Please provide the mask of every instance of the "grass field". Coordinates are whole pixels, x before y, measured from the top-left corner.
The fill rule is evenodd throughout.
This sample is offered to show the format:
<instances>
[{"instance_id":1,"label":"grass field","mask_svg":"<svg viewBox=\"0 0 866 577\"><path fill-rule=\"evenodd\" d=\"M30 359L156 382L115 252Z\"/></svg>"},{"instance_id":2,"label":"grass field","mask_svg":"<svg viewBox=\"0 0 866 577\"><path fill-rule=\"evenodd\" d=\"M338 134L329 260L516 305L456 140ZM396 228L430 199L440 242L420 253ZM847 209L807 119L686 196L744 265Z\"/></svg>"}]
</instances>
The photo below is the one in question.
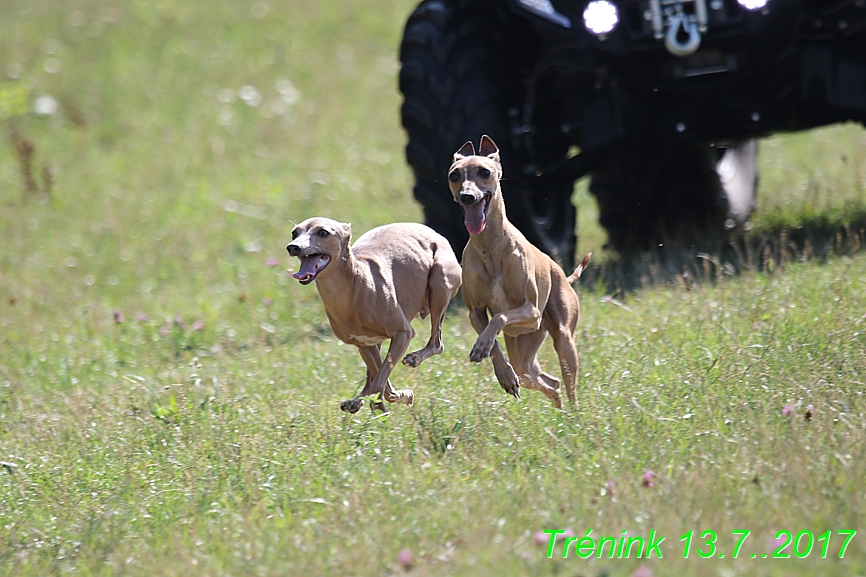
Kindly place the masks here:
<instances>
[{"instance_id":1,"label":"grass field","mask_svg":"<svg viewBox=\"0 0 866 577\"><path fill-rule=\"evenodd\" d=\"M301 287L284 272L298 264L284 253L292 222L320 214L351 222L357 234L386 222L421 219L403 156L396 83L398 39L413 1L180 1L13 0L0 4L0 556L0 573L8 575L84 574L177 575L528 575L603 576L866 575L866 292L866 256L834 255L825 262L781 262L769 273L744 275L711 285L667 285L635 292L622 301L585 289L577 341L582 360L578 414L555 412L541 395L528 392L517 402L500 391L489 364L471 365L467 360L474 338L462 307L453 307L445 321L445 353L414 370L399 366L392 379L416 391L416 405L376 419L365 409L351 417L337 407L360 388L364 370L357 351L333 338L314 287ZM866 135L861 127L841 126L762 142L760 204L754 228L826 218L844 222L850 207L863 205ZM579 558L574 545L562 560L563 537L550 560L544 530L568 530L578 537L664 536L661 559ZM584 184L577 187L582 250L599 251L604 240ZM554 351L545 345L541 364L555 367ZM739 530L752 531L732 560ZM686 532L694 531L690 555L683 559ZM779 531L790 531L796 543L776 542ZM859 530L839 558L847 530ZM419 322L417 345L428 330Z\"/></svg>"}]
</instances>

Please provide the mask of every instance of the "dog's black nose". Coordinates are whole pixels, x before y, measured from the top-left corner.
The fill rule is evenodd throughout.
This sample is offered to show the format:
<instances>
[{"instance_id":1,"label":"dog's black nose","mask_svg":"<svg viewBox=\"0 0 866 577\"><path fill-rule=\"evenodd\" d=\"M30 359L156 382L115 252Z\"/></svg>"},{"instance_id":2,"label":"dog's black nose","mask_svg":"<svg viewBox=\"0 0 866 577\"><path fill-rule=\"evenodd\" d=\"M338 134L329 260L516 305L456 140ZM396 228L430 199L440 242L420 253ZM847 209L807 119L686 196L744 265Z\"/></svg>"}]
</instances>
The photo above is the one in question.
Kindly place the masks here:
<instances>
[{"instance_id":1,"label":"dog's black nose","mask_svg":"<svg viewBox=\"0 0 866 577\"><path fill-rule=\"evenodd\" d=\"M300 252L300 248L294 245L290 244L286 246L288 253L292 256L298 256Z\"/></svg>"},{"instance_id":2,"label":"dog's black nose","mask_svg":"<svg viewBox=\"0 0 866 577\"><path fill-rule=\"evenodd\" d=\"M459 196L459 200L461 204L466 205L470 205L475 203L476 199L474 195L466 193L461 193Z\"/></svg>"}]
</instances>

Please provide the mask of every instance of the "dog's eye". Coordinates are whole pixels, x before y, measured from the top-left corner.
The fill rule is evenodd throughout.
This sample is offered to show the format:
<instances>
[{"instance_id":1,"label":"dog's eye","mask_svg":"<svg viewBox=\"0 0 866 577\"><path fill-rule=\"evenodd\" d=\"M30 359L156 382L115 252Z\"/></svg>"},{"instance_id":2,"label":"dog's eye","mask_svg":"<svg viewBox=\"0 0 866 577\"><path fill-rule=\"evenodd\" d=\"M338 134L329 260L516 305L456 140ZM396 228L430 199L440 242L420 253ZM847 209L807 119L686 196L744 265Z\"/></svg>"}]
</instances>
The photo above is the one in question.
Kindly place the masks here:
<instances>
[{"instance_id":1,"label":"dog's eye","mask_svg":"<svg viewBox=\"0 0 866 577\"><path fill-rule=\"evenodd\" d=\"M492 172L488 169L483 167L478 170L478 175L479 173L480 177L485 179L490 178Z\"/></svg>"},{"instance_id":2,"label":"dog's eye","mask_svg":"<svg viewBox=\"0 0 866 577\"><path fill-rule=\"evenodd\" d=\"M293 229L295 230L292 230L291 235L292 240L296 240L299 234L299 233L297 229Z\"/></svg>"},{"instance_id":3,"label":"dog's eye","mask_svg":"<svg viewBox=\"0 0 866 577\"><path fill-rule=\"evenodd\" d=\"M320 237L324 238L330 235L330 232L324 229L320 229L317 234Z\"/></svg>"},{"instance_id":4,"label":"dog's eye","mask_svg":"<svg viewBox=\"0 0 866 577\"><path fill-rule=\"evenodd\" d=\"M452 182L458 182L460 179L460 172L455 170L449 174L449 180Z\"/></svg>"}]
</instances>

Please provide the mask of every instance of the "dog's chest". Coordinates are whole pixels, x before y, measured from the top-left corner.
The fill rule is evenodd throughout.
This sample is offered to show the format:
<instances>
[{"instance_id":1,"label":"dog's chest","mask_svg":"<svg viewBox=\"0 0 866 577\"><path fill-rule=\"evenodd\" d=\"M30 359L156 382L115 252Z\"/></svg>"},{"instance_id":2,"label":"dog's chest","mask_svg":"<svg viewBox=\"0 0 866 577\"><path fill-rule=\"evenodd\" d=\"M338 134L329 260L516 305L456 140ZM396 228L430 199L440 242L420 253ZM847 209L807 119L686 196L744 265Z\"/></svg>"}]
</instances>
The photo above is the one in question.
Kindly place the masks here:
<instances>
[{"instance_id":1,"label":"dog's chest","mask_svg":"<svg viewBox=\"0 0 866 577\"><path fill-rule=\"evenodd\" d=\"M467 280L464 284L464 290L472 294L471 302L482 304L493 314L494 314L515 308L510 303L506 290L504 275L500 274L491 278Z\"/></svg>"},{"instance_id":2,"label":"dog's chest","mask_svg":"<svg viewBox=\"0 0 866 577\"><path fill-rule=\"evenodd\" d=\"M385 339L379 337L360 335L349 334L349 341L356 341L361 344L365 346L374 346L378 345L384 341Z\"/></svg>"},{"instance_id":3,"label":"dog's chest","mask_svg":"<svg viewBox=\"0 0 866 577\"><path fill-rule=\"evenodd\" d=\"M343 326L336 328L332 322L332 327L337 337L345 343L357 346L375 346L379 345L389 337L380 334L376 334L378 331L354 324L349 326Z\"/></svg>"},{"instance_id":4,"label":"dog's chest","mask_svg":"<svg viewBox=\"0 0 866 577\"><path fill-rule=\"evenodd\" d=\"M470 254L465 255L464 270L464 293L470 293L472 302L485 307L493 314L513 309L516 303L512 302L514 298L509 298L508 272L500 258L492 258L490 251L477 251Z\"/></svg>"},{"instance_id":5,"label":"dog's chest","mask_svg":"<svg viewBox=\"0 0 866 577\"><path fill-rule=\"evenodd\" d=\"M348 344L358 346L375 346L380 344L389 337L383 335L377 330L370 330L369 325L356 318L352 318L349 314L335 315L330 311L326 309L326 313L329 319L331 327L336 337Z\"/></svg>"},{"instance_id":6,"label":"dog's chest","mask_svg":"<svg viewBox=\"0 0 866 577\"><path fill-rule=\"evenodd\" d=\"M510 309L504 282L504 277L500 274L493 279L490 285L490 296L488 308L495 313Z\"/></svg>"}]
</instances>

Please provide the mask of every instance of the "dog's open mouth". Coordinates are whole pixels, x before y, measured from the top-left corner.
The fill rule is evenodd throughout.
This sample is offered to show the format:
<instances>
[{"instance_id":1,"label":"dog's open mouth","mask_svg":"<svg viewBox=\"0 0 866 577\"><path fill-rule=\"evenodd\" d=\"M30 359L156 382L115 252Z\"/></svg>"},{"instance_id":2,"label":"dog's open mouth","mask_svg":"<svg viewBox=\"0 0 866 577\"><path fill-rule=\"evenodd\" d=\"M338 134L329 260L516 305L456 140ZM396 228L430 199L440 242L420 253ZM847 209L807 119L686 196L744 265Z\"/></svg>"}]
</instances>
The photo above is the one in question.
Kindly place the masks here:
<instances>
[{"instance_id":1,"label":"dog's open mouth","mask_svg":"<svg viewBox=\"0 0 866 577\"><path fill-rule=\"evenodd\" d=\"M294 273L293 277L297 279L301 284L306 285L313 281L322 270L330 263L331 257L324 254L310 254L312 255L299 256L300 262L300 270Z\"/></svg>"},{"instance_id":2,"label":"dog's open mouth","mask_svg":"<svg viewBox=\"0 0 866 577\"><path fill-rule=\"evenodd\" d=\"M484 229L486 222L486 217L492 194L486 193L479 201L471 205L461 205L464 215L464 223L468 232L472 235L477 235Z\"/></svg>"}]
</instances>

